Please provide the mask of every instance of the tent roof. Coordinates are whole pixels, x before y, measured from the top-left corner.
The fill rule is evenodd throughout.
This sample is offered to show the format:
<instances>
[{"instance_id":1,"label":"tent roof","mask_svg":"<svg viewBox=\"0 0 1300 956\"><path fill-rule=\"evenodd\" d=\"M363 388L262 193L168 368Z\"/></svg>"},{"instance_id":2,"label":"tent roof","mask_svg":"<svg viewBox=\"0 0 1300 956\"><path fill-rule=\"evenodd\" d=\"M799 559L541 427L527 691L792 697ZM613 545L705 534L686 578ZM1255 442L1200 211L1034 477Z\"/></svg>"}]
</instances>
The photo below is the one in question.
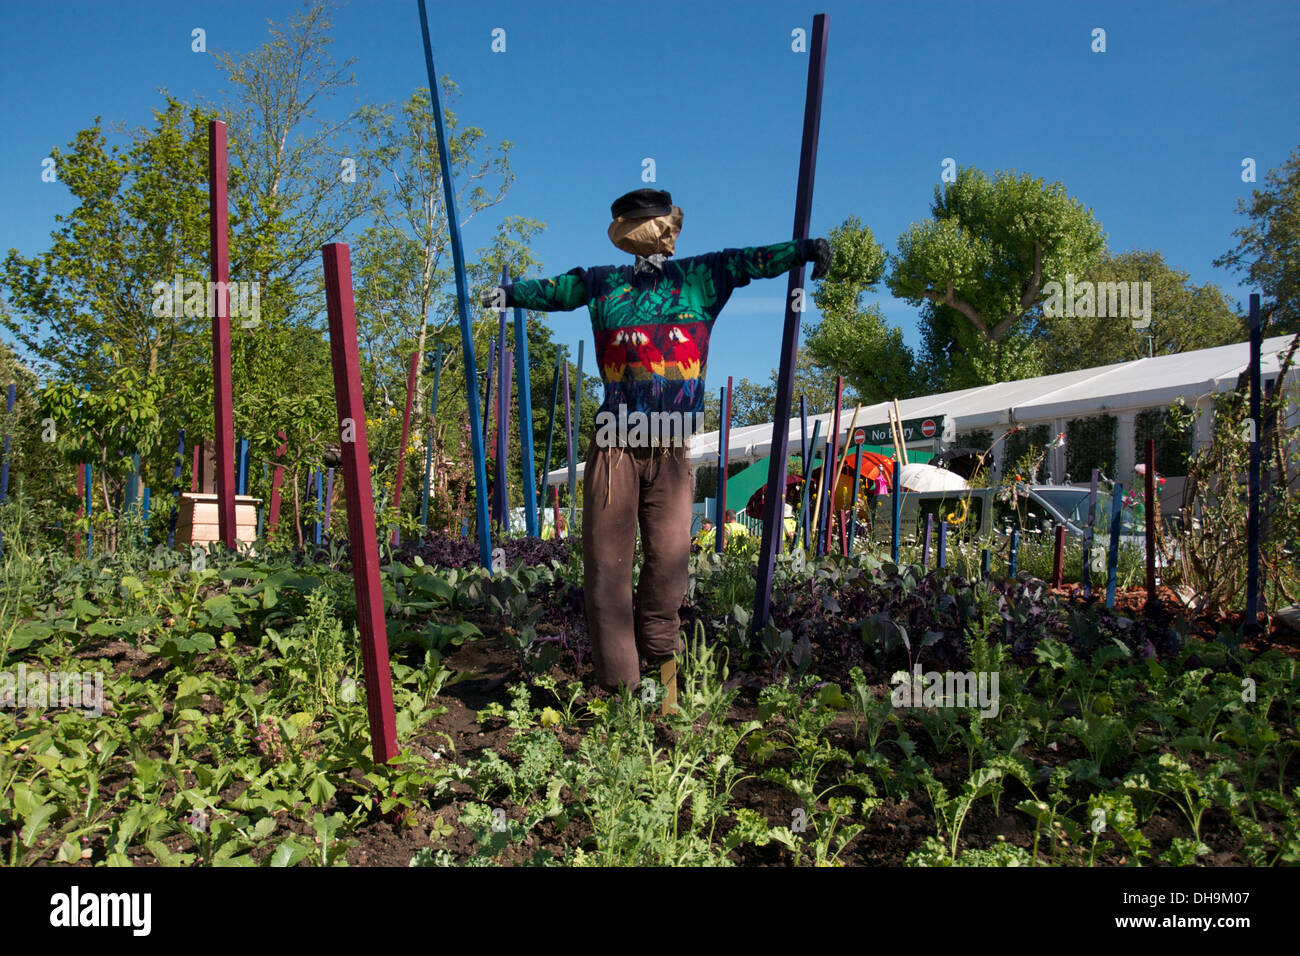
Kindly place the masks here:
<instances>
[{"instance_id":1,"label":"tent roof","mask_svg":"<svg viewBox=\"0 0 1300 956\"><path fill-rule=\"evenodd\" d=\"M901 400L899 406L903 420L943 415L952 420L958 432L1014 423L1022 425L1170 405L1180 397L1191 403L1206 395L1232 390L1249 361L1249 342L1187 352ZM731 461L754 460L770 454L773 423L731 429L728 454ZM1263 340L1261 374L1264 381L1277 377L1282 356L1295 336L1283 335ZM717 462L720 434L719 430L694 436L691 451L692 466ZM890 402L862 407L858 427L887 424ZM797 448L801 438L800 420L794 417L788 424L790 448ZM814 420L822 422L822 442L830 429L831 411L809 417L810 438ZM846 438L855 409L845 408L841 417L841 438ZM567 481L567 467L550 472L550 483ZM1287 382L1297 382L1300 369L1293 368ZM578 464L578 477L582 478L583 464Z\"/></svg>"}]
</instances>

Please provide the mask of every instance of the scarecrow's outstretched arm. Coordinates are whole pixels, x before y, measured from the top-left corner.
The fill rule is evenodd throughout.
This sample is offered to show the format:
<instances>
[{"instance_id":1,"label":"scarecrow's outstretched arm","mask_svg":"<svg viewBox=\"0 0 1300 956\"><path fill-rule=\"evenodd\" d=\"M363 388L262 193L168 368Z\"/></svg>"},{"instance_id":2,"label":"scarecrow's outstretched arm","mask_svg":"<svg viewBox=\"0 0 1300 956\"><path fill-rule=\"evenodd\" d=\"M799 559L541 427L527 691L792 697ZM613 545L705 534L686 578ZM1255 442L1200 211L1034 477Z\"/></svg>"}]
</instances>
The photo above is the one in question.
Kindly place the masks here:
<instances>
[{"instance_id":1,"label":"scarecrow's outstretched arm","mask_svg":"<svg viewBox=\"0 0 1300 956\"><path fill-rule=\"evenodd\" d=\"M543 312L573 310L587 304L590 298L584 269L576 268L569 272L553 278L520 281L501 288L505 296L504 304L493 300L496 289L488 290L483 297L484 307L519 307Z\"/></svg>"},{"instance_id":2,"label":"scarecrow's outstretched arm","mask_svg":"<svg viewBox=\"0 0 1300 956\"><path fill-rule=\"evenodd\" d=\"M723 250L716 254L715 266L726 284L732 288L746 285L751 279L777 277L806 262L816 262L812 275L814 279L822 278L830 263L830 247L825 239L793 240L765 246Z\"/></svg>"}]
</instances>

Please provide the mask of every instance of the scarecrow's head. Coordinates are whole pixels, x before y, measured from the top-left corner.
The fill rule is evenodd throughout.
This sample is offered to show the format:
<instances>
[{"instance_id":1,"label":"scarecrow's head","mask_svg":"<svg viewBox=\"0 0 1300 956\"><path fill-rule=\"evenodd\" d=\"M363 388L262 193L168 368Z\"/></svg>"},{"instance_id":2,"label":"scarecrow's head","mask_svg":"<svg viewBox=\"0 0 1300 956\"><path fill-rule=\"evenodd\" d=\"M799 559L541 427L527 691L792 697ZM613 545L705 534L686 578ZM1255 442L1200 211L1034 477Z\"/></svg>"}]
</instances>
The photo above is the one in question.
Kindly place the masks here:
<instances>
[{"instance_id":1,"label":"scarecrow's head","mask_svg":"<svg viewBox=\"0 0 1300 956\"><path fill-rule=\"evenodd\" d=\"M630 254L648 257L657 254L671 256L674 252L675 242L683 223L683 211L673 204L669 193L661 190L639 189L623 195L611 205L612 222L608 230L608 235L615 246Z\"/></svg>"}]
</instances>

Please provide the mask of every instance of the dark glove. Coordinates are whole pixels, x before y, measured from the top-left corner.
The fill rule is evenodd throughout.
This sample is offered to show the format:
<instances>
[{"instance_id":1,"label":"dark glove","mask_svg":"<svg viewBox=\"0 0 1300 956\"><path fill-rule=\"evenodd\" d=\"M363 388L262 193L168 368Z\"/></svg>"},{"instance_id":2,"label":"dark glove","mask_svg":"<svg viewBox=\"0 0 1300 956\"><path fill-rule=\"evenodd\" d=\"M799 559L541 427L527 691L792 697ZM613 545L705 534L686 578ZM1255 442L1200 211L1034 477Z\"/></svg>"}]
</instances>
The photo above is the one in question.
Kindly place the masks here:
<instances>
[{"instance_id":1,"label":"dark glove","mask_svg":"<svg viewBox=\"0 0 1300 956\"><path fill-rule=\"evenodd\" d=\"M818 280L824 277L829 270L832 260L832 250L830 244L825 238L813 239L813 268L811 274L812 280Z\"/></svg>"},{"instance_id":2,"label":"dark glove","mask_svg":"<svg viewBox=\"0 0 1300 956\"><path fill-rule=\"evenodd\" d=\"M493 287L481 293L480 302L483 308L488 309L499 309L503 307L505 303L504 290L502 287Z\"/></svg>"}]
</instances>

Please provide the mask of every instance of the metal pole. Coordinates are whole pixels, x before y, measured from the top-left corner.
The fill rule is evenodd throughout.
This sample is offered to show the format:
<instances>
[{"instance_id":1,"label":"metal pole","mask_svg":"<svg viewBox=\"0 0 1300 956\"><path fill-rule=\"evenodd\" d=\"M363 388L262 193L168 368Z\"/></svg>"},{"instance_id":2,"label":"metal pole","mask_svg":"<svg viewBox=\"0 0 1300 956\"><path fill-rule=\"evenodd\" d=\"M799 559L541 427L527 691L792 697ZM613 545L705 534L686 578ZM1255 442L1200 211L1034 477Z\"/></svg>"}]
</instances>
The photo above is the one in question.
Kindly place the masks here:
<instances>
[{"instance_id":1,"label":"metal pole","mask_svg":"<svg viewBox=\"0 0 1300 956\"><path fill-rule=\"evenodd\" d=\"M457 301L461 327L465 378L476 486L476 503L481 564L484 568L491 569L490 527L487 509L485 451L482 440L476 381L477 377L472 330L469 317L468 290L452 172L444 126L440 92L433 60L425 0L419 0L419 11L431 100L434 115L444 191L444 203L447 216L457 290ZM347 474L347 484L352 485L352 475Z\"/></svg>"},{"instance_id":2,"label":"metal pole","mask_svg":"<svg viewBox=\"0 0 1300 956\"><path fill-rule=\"evenodd\" d=\"M814 15L805 104L793 232L793 239L806 240L809 234L828 32L826 14ZM804 284L804 269L802 265L791 271L785 303L785 316L774 410L773 434L767 488L784 490L787 466L789 424L802 311L796 311L796 296ZM762 541L756 577L755 607L750 629L751 639L769 623L772 578L780 539L783 494L778 493L765 496Z\"/></svg>"}]
</instances>

